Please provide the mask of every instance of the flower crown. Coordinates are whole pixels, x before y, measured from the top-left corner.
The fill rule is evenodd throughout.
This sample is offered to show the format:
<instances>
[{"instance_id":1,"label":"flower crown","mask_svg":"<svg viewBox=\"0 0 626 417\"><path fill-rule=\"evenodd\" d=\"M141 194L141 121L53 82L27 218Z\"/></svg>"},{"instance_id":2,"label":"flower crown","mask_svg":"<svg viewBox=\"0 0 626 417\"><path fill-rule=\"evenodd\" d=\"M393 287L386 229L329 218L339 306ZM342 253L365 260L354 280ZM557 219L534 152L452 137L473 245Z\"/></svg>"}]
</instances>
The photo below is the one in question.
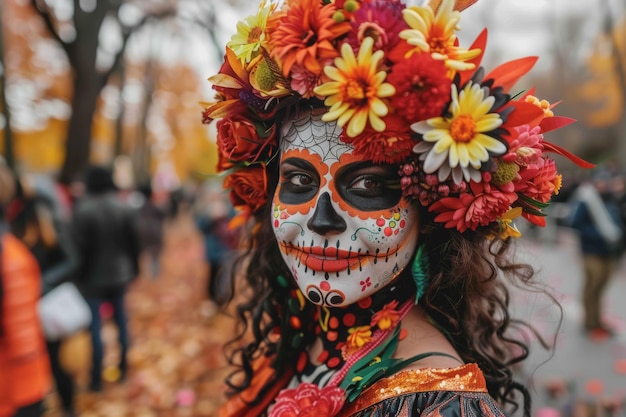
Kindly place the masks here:
<instances>
[{"instance_id":1,"label":"flower crown","mask_svg":"<svg viewBox=\"0 0 626 417\"><path fill-rule=\"evenodd\" d=\"M461 47L456 36L461 11L477 0L433 0L429 6L408 7L398 0L287 0L280 5L263 0L257 14L237 23L237 32L227 44L225 60L218 74L208 78L217 92L217 101L206 105L202 122L209 123L217 118L218 171L228 173L224 185L230 189L232 203L247 216L262 209L268 201L265 165L277 152L279 123L286 109L305 102L327 109L321 120L336 123L343 129L340 139L353 145L355 154L375 163L397 164L404 196L416 200L435 214L434 221L461 232L498 225L501 236L520 236L510 222L520 215L536 225L545 225L544 212L553 194L558 193L562 182L554 163L545 152L556 152L584 167L593 166L544 139L542 134L571 123L573 119L555 116L549 102L535 98L532 90L513 97L508 93L516 81L531 69L538 58L526 57L503 64L486 74L480 64L488 37L485 28L469 48Z\"/></svg>"}]
</instances>

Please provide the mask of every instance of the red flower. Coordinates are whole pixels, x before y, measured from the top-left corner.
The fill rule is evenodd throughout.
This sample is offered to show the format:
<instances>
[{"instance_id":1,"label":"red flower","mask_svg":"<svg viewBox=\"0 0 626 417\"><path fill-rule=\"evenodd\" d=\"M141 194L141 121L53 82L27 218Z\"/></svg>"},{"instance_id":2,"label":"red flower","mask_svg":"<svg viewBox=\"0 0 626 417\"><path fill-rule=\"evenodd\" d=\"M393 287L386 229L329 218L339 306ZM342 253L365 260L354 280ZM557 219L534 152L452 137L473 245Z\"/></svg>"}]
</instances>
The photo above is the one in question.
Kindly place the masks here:
<instances>
[{"instance_id":1,"label":"red flower","mask_svg":"<svg viewBox=\"0 0 626 417\"><path fill-rule=\"evenodd\" d=\"M217 172L223 172L232 169L234 166L233 162L232 162L223 156L222 152L218 152Z\"/></svg>"},{"instance_id":2,"label":"red flower","mask_svg":"<svg viewBox=\"0 0 626 417\"><path fill-rule=\"evenodd\" d=\"M369 36L374 39L373 51L379 50L388 51L394 47L399 41L399 33L408 27L402 15L403 4L396 0L389 0L372 3L363 3L353 14L350 24L351 30L347 37L347 41L353 48L357 52L364 38Z\"/></svg>"},{"instance_id":3,"label":"red flower","mask_svg":"<svg viewBox=\"0 0 626 417\"><path fill-rule=\"evenodd\" d=\"M271 127L266 129L261 125L256 125L248 118L234 113L233 116L221 119L216 123L217 131L217 143L220 154L220 156L229 161L238 162L244 161L248 163L252 163L261 160L265 160L272 155L277 145L275 135L275 125L271 125Z\"/></svg>"},{"instance_id":4,"label":"red flower","mask_svg":"<svg viewBox=\"0 0 626 417\"><path fill-rule=\"evenodd\" d=\"M324 78L323 74L315 74L302 65L295 64L292 66L291 79L291 88L305 98L317 97L313 91L315 88L323 83ZM327 62L332 63L332 59Z\"/></svg>"},{"instance_id":5,"label":"red flower","mask_svg":"<svg viewBox=\"0 0 626 417\"><path fill-rule=\"evenodd\" d=\"M362 133L351 139L347 134L341 134L341 140L346 143L352 143L354 147L354 155L361 155L364 159L369 160L376 164L386 163L393 164L400 163L410 156L412 149L415 144L411 137L411 131L409 126L403 118L395 115L390 115L384 119L387 128L381 132L377 132L368 125Z\"/></svg>"},{"instance_id":6,"label":"red flower","mask_svg":"<svg viewBox=\"0 0 626 417\"><path fill-rule=\"evenodd\" d=\"M396 112L412 123L434 117L441 116L446 105L451 99L451 81L446 75L445 61L433 59L430 54L412 54L409 59L404 59L395 64L386 80L396 88L396 94L390 98L391 103Z\"/></svg>"},{"instance_id":7,"label":"red flower","mask_svg":"<svg viewBox=\"0 0 626 417\"><path fill-rule=\"evenodd\" d=\"M541 158L542 164L534 164L534 167L520 170L519 175L522 181L514 181L515 191L523 194L526 196L546 204L551 199L552 195L559 191L560 182L557 178L558 174L554 160L545 157Z\"/></svg>"},{"instance_id":8,"label":"red flower","mask_svg":"<svg viewBox=\"0 0 626 417\"><path fill-rule=\"evenodd\" d=\"M429 210L438 213L434 220L437 222L445 223L445 228L456 228L462 233L468 229L475 230L480 226L486 226L493 222L507 211L513 202L517 200L517 194L513 192L506 192L490 185L487 181L484 180L480 183L470 181L470 187L471 193L463 193L456 197L451 197L443 198L433 203Z\"/></svg>"},{"instance_id":9,"label":"red flower","mask_svg":"<svg viewBox=\"0 0 626 417\"><path fill-rule=\"evenodd\" d=\"M267 181L265 168L264 164L257 164L243 169L236 170L227 177L224 182L224 188L231 188L230 197L232 203L235 208L247 205L252 213L256 212L266 204L268 199L267 190Z\"/></svg>"},{"instance_id":10,"label":"red flower","mask_svg":"<svg viewBox=\"0 0 626 417\"><path fill-rule=\"evenodd\" d=\"M269 417L333 417L340 411L344 403L344 391L340 388L333 386L328 386L320 389L317 385L306 383L302 383L295 389L288 389L282 390L276 399L275 404L269 412Z\"/></svg>"},{"instance_id":11,"label":"red flower","mask_svg":"<svg viewBox=\"0 0 626 417\"><path fill-rule=\"evenodd\" d=\"M537 126L532 128L527 124L516 127L515 130L517 136L509 145L509 151L501 158L506 162L514 162L521 166L527 166L531 164L536 160L541 159L544 149L541 127Z\"/></svg>"},{"instance_id":12,"label":"red flower","mask_svg":"<svg viewBox=\"0 0 626 417\"><path fill-rule=\"evenodd\" d=\"M400 317L400 313L397 309L398 303L397 299L383 306L383 309L374 314L371 321L371 327L378 326L382 330L386 330L394 327L397 323Z\"/></svg>"},{"instance_id":13,"label":"red flower","mask_svg":"<svg viewBox=\"0 0 626 417\"><path fill-rule=\"evenodd\" d=\"M253 90L249 83L249 75L237 60L231 50L227 49L224 61L218 73L220 77L226 76L234 81L234 83L229 83L226 85L222 85L218 82L213 84L212 88L222 94L224 99L230 100L239 98L239 91L242 87L248 90ZM240 86L235 87L236 83ZM231 63L235 65L234 69Z\"/></svg>"}]
</instances>

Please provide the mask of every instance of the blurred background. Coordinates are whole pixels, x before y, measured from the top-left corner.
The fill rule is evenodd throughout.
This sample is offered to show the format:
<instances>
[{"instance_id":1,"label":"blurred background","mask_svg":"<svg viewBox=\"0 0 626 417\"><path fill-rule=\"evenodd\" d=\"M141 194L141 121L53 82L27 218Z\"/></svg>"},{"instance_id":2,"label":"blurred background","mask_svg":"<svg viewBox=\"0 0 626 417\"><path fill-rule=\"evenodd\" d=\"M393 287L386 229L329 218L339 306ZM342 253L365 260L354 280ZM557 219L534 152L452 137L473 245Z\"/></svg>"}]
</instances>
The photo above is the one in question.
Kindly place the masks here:
<instances>
[{"instance_id":1,"label":"blurred background","mask_svg":"<svg viewBox=\"0 0 626 417\"><path fill-rule=\"evenodd\" d=\"M213 127L201 124L202 102L212 100L212 90L207 78L218 71L226 43L235 30L236 21L256 11L256 2L244 0L0 0L0 88L0 152L17 174L47 178L73 192L89 165L113 166L116 184L131 204L142 205L145 199L132 200L141 185L149 184L153 202L162 209L163 247L156 253L161 267L155 272L147 266L128 292L129 330L133 341L129 356L129 378L118 385L115 328L103 327L107 353L104 391L95 394L86 390L89 356L88 336L80 334L63 343L62 362L77 381L77 412L84 416L160 416L183 415L213 416L222 398L221 380L225 374L220 348L233 329L227 317L216 314L216 307L204 289L211 262L205 252L209 244L200 222L206 202L214 200L215 188L210 175L215 173L216 149ZM576 123L548 134L549 140L596 164L613 178L623 178L626 161L626 0L482 0L462 13L460 42L468 46L485 26L490 31L483 65L490 69L503 62L530 55L541 56L534 70L516 85L520 91L534 87L537 96L559 104L554 113L578 119ZM582 171L566 159L555 156L564 178L563 192L551 208L553 221L544 230L524 229L525 241L520 244L520 255L538 268L540 280L555 288L554 295L563 307L563 315L546 299L520 294L514 301L519 315L540 325L548 338L557 333L555 353L532 353L528 365L518 370L536 397L535 415L625 415L626 377L626 317L626 268L620 256L603 306L614 331L609 337L589 337L581 331L581 295L584 273L578 232L570 222L576 188L594 174ZM46 415L53 417L63 415L55 393L48 398ZM615 191L614 198L621 199L624 191ZM106 308L102 313L105 320L111 317Z\"/></svg>"}]
</instances>

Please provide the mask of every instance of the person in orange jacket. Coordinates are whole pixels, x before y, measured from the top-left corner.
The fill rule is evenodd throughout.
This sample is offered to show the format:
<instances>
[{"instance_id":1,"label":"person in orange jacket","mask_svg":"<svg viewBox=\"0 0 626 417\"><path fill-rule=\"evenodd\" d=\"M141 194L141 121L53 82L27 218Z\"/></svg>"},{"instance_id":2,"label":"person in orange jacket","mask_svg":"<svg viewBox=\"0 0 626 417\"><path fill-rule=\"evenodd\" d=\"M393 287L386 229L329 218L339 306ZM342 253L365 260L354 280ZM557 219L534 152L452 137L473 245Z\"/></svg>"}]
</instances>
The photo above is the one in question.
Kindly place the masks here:
<instances>
[{"instance_id":1,"label":"person in orange jacket","mask_svg":"<svg viewBox=\"0 0 626 417\"><path fill-rule=\"evenodd\" d=\"M44 400L51 387L51 373L44 336L37 311L37 306L41 293L41 281L40 272L37 262L26 246L14 236L7 232L7 227L4 217L4 209L12 197L15 185L13 175L0 159L0 382L0 417L33 417L42 415Z\"/></svg>"}]
</instances>

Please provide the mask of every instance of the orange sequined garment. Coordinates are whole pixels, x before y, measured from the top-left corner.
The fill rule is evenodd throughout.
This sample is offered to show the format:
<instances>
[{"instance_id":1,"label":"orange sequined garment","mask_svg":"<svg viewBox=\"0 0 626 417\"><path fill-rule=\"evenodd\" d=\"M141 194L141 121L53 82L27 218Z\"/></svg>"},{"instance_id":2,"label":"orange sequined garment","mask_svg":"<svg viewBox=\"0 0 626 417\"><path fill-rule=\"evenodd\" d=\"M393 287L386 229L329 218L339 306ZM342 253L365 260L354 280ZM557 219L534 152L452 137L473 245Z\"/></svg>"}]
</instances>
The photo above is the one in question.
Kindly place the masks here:
<instances>
[{"instance_id":1,"label":"orange sequined garment","mask_svg":"<svg viewBox=\"0 0 626 417\"><path fill-rule=\"evenodd\" d=\"M456 368L442 369L427 369L402 371L388 378L380 380L367 389L352 403L346 405L338 417L366 417L399 416L406 417L422 415L453 416L470 416L474 415L487 416L506 416L503 411L487 392L486 383L482 372L476 364L467 364Z\"/></svg>"}]
</instances>

